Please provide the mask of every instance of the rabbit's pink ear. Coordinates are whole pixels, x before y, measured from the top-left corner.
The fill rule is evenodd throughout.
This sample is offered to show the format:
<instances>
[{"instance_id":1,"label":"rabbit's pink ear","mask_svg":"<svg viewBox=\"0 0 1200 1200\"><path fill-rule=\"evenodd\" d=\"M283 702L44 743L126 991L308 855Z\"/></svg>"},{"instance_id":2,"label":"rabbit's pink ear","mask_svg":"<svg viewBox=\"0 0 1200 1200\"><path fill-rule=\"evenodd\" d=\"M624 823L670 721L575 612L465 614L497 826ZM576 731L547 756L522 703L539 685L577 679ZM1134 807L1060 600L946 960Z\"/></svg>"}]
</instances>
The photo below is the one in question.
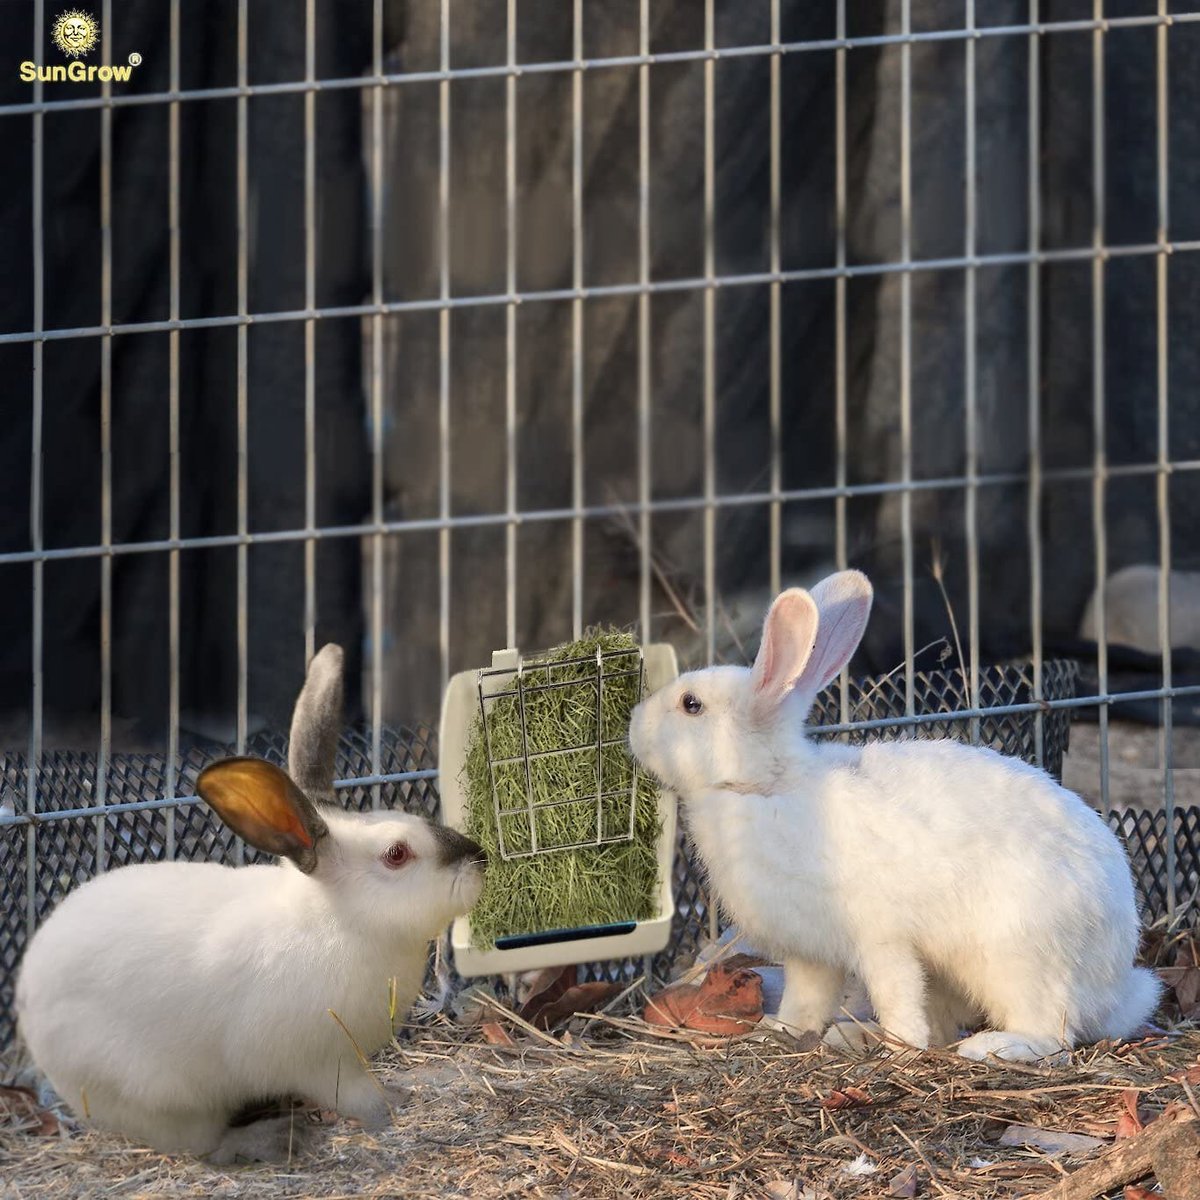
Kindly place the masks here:
<instances>
[{"instance_id":1,"label":"rabbit's pink ear","mask_svg":"<svg viewBox=\"0 0 1200 1200\"><path fill-rule=\"evenodd\" d=\"M772 604L764 623L762 638L752 672L753 691L757 702L773 708L790 692L805 671L817 636L819 617L818 608L812 596L802 589L792 588L781 593Z\"/></svg>"},{"instance_id":2,"label":"rabbit's pink ear","mask_svg":"<svg viewBox=\"0 0 1200 1200\"><path fill-rule=\"evenodd\" d=\"M859 571L846 570L827 577L812 588L811 598L819 611L819 623L814 646L797 686L814 695L830 684L836 678L852 657L865 631L873 601L873 589L867 577Z\"/></svg>"}]
</instances>

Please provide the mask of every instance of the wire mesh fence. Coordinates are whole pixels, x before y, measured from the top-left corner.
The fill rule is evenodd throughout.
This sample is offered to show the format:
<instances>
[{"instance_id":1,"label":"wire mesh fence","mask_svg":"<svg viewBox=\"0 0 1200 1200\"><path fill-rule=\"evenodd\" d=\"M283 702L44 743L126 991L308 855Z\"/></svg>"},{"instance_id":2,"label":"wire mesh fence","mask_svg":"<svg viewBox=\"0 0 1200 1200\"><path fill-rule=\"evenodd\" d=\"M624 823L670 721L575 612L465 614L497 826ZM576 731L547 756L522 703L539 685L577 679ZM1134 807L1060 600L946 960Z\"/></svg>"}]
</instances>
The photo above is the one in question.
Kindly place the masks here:
<instances>
[{"instance_id":1,"label":"wire mesh fence","mask_svg":"<svg viewBox=\"0 0 1200 1200\"><path fill-rule=\"evenodd\" d=\"M254 733L251 706L254 564L280 548L302 555L292 658L300 670L319 642L318 551L362 544L366 724L344 740L339 768L348 802L436 812L436 757L428 731L400 729L386 720L391 551L422 554L429 567L427 640L437 682L471 659L457 607L479 584L455 556L487 534L503 542L495 584L505 645L519 645L528 573L546 574L525 546L531 531L561 531L567 543L563 587L546 603L576 638L607 584L587 570L605 522L629 523L635 583L604 616L656 634L664 622L660 530L686 520L698 529L693 660L714 661L723 641L721 561L727 518L753 511L766 530L754 564L765 590L787 583L788 514L822 505L831 512L827 553L840 567L856 560L855 504L886 504L901 581L891 619L902 632L898 672L830 695L819 716L834 737L940 732L977 740L1059 769L1072 711L1094 709L1101 728L1101 807L1108 810L1107 737L1110 706L1134 700L1156 708L1161 736L1161 808L1108 814L1128 843L1150 912L1170 912L1197 887L1198 814L1175 804L1174 701L1200 696L1200 684L1171 671L1172 490L1200 473L1200 455L1178 449L1170 414L1171 276L1200 249L1190 226L1170 217L1171 149L1182 115L1171 107L1171 55L1200 25L1200 13L1158 1L1109 14L1100 0L1070 10L1032 0L1004 24L971 0L949 21L916 21L911 0L895 0L878 30L855 30L855 6L837 0L822 36L788 37L781 0L764 3L758 36L722 41L720 6L706 0L696 46L662 48L650 0L638 0L619 21L622 49L587 47L584 0L559 6L568 36L561 52L521 60L522 3L504 0L500 60L476 61L455 40L450 0L420 6L432 54L416 67L389 53L382 0L366 6L366 61L358 72L320 72L318 3L305 0L294 28L302 70L266 81L252 71L259 8L244 0L229 5L232 77L221 85L192 85L181 54L184 5L163 5L162 70L154 86L65 93L35 77L26 99L0 104L0 119L29 131L28 210L17 237L30 267L29 315L0 329L0 352L21 356L28 398L28 539L0 548L0 571L29 601L27 729L4 751L0 833L0 1041L6 1040L13 971L25 940L70 886L125 863L181 857L240 862L252 858L187 797L191 773L224 749L282 757L280 737ZM1123 691L1110 680L1104 591L1097 592L1095 667L1084 695L1046 637L1043 615L1057 588L1043 512L1052 489L1082 490L1091 526L1068 534L1090 558L1096 586L1109 575L1110 496L1125 483L1152 491L1153 520L1140 531L1159 570L1157 679ZM120 123L143 111L165 120L166 308L160 317L123 318L113 288ZM140 558L164 566L165 739L160 754L126 754L114 738L114 631L121 623L120 567ZM120 534L114 523L113 430L122 403L121 348L165 342L162 395L169 501L165 526ZM962 245L922 252L914 196L914 91L931 52L953 53L961 66ZM93 122L99 187L95 237L98 305L93 317L59 317L48 269L57 229L46 202L57 165L46 157L47 133L65 121ZM300 107L298 292L289 303L255 304L255 115L290 96ZM767 174L760 261L731 263L720 254L718 169L723 71L762 64ZM302 363L298 517L253 521L254 339L294 331ZM345 322L362 332L368 479L364 506L353 519L321 520L320 333ZM223 635L235 661L233 736L199 743L184 730L180 646L187 640L188 565L229 554L235 597ZM231 289L189 306L183 279L187 120L207 104L229 106L231 165L221 197L232 213ZM227 332L234 430L227 481L232 522L198 533L186 514L187 338ZM1106 224L1107 120L1113 39L1136 37L1148 48L1154 219L1140 235L1115 236ZM1022 245L991 245L981 218L980 60L990 47L1013 48L1028 90L1019 197L1028 209ZM99 673L94 736L85 750L48 749L45 724L55 594L71 564L95 571ZM784 164L789 137L785 71L793 62L829 63L829 259L790 256ZM95 535L63 536L47 498L47 448L58 416L48 366L94 349L99 363ZM318 101L347 94L361 98L366 283L356 298L325 302L318 254L336 184L322 170ZM1076 86L1091 129L1081 137L1092 178L1092 238L1066 242L1042 221L1050 163L1042 146L1045 47L1071 42L1089 71ZM875 53L897 128L896 252L856 253L850 233L854 63ZM1139 410L1156 447L1145 459L1114 461L1107 421L1121 400L1106 393L1107 307L1121 263L1142 265L1153 276L1152 383ZM1067 271L1090 300L1090 444L1071 461L1046 455L1043 356L1052 271ZM922 471L917 291L928 279L953 280L962 332L961 459L953 469ZM386 232L395 221L389 120L423 94L432 100L429 288L398 297L387 279ZM634 248L626 270L596 271L588 240L601 220L587 200L588 133L588 80L628 77L630 218L615 240ZM658 81L670 70L697 72L694 115L702 250L692 269L661 273L654 255L673 232L658 203L664 142L654 123ZM940 496L961 506L964 650L958 671L920 672L918 512ZM464 284L454 254L470 173L453 174L456 107L469 88L490 84L499 119L499 184L486 195L503 258L496 279ZM387 486L389 392L398 322L428 320L432 435L415 454L431 465L432 501L417 512L395 507ZM523 488L538 464L522 451L521 365L531 308L564 314L566 494ZM568 275L556 281L527 275L521 249L538 238L541 209L520 188L526 88L538 80L562 80L567 104L544 119L560 123ZM1025 518L1027 667L987 667L980 619L992 581L981 564L981 512L990 496L1016 496ZM875 285L895 343L894 452L877 478L854 469L860 446L847 404L854 380L851 289ZM832 365L828 391L810 404L829 410L828 476L815 483L788 475L785 430L798 385L787 364L788 295L817 288ZM634 365L619 454L631 485L614 498L590 479L588 396L593 313L606 303L624 304ZM722 336L721 303L761 295L753 324L765 334L764 429L749 482L731 486L721 471L720 392L740 349ZM988 462L981 430L985 410L1003 408L980 382L984 279L1008 272L1025 315L1024 390L1009 395L1003 421L1023 427L1025 458L1013 467ZM498 401L482 426L496 490L460 504L455 484L477 464L455 454L467 418L456 405L456 382L472 347L463 323L492 314L499 323ZM682 419L659 381L655 348L673 303L697 303L692 412ZM656 970L691 952L716 921L682 842L676 862L677 936ZM663 487L655 474L683 438L699 460L695 485ZM104 62L126 50L111 0L99 11ZM43 60L53 5L33 0L30 55Z\"/></svg>"},{"instance_id":2,"label":"wire mesh fence","mask_svg":"<svg viewBox=\"0 0 1200 1200\"><path fill-rule=\"evenodd\" d=\"M97 765L94 755L61 752L45 755L38 771L38 788L45 802L36 823L12 822L0 835L0 881L9 900L0 923L0 1045L14 1033L11 1005L16 969L29 932L71 888L94 876L103 860L109 869L132 863L177 859L235 864L267 857L237 841L204 804L187 797L162 808L166 765L159 755L116 755L109 766L107 809L99 814L87 803L94 793ZM1074 700L1075 664L1053 660L1044 665L1043 690L1048 707L1031 703L1032 675L1028 664L991 668L983 672L983 711L977 719L966 717L961 672L945 671L916 674L916 708L925 725L868 731L862 723L893 721L905 713L905 695L893 677L849 681L849 730L839 724L842 702L839 685L820 695L812 717L816 737L863 741L869 736L951 736L980 743L1044 766L1058 777L1068 743L1070 710L1061 702ZM383 771L372 775L372 730L348 729L340 743L337 761L339 799L350 809L371 809L376 788L383 789L386 805L433 818L438 811L435 735L430 730L385 729L380 760ZM693 960L698 949L723 926L721 916L706 894L702 870L681 828L673 868L676 910L670 943L650 964L631 960L591 964L583 970L592 978L628 979L647 967L663 980ZM1125 811L1109 817L1129 845L1137 880L1149 916L1165 912L1168 887L1165 846L1166 815ZM1200 885L1200 809L1175 813L1176 891L1183 895ZM10 813L25 788L27 762L9 754L0 781L0 803ZM232 751L232 746L191 749L177 771L186 788L205 765ZM285 765L286 737L276 734L251 737L245 751ZM26 829L37 829L39 870L29 891L21 851ZM168 850L166 821L174 811L174 850Z\"/></svg>"}]
</instances>

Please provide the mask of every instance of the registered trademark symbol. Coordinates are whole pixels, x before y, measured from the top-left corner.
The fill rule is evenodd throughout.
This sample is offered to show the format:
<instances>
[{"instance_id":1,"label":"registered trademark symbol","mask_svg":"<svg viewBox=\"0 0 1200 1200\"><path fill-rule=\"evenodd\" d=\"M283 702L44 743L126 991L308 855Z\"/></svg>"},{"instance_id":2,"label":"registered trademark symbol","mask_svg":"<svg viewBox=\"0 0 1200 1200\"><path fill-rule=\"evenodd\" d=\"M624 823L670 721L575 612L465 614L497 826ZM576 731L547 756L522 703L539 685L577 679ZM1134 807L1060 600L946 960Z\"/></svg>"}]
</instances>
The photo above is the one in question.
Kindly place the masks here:
<instances>
[{"instance_id":1,"label":"registered trademark symbol","mask_svg":"<svg viewBox=\"0 0 1200 1200\"><path fill-rule=\"evenodd\" d=\"M142 55L137 52L129 53L128 60L129 65L135 67L141 64L143 60Z\"/></svg>"}]
</instances>

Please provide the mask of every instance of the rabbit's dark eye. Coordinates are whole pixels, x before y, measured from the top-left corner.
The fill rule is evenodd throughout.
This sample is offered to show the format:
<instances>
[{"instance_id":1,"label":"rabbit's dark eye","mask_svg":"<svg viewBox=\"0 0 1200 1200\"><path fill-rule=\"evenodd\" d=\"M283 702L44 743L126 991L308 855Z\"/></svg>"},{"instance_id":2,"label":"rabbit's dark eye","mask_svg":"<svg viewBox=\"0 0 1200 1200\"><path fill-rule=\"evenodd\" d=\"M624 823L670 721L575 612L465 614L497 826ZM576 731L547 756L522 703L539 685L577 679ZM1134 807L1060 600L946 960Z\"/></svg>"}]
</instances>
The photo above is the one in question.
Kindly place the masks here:
<instances>
[{"instance_id":1,"label":"rabbit's dark eye","mask_svg":"<svg viewBox=\"0 0 1200 1200\"><path fill-rule=\"evenodd\" d=\"M688 692L681 697L681 706L686 713L690 715L698 715L703 709L703 705L700 699L692 693Z\"/></svg>"},{"instance_id":2,"label":"rabbit's dark eye","mask_svg":"<svg viewBox=\"0 0 1200 1200\"><path fill-rule=\"evenodd\" d=\"M382 856L382 860L389 869L398 869L404 866L413 858L413 853L406 842L396 842L387 849Z\"/></svg>"}]
</instances>

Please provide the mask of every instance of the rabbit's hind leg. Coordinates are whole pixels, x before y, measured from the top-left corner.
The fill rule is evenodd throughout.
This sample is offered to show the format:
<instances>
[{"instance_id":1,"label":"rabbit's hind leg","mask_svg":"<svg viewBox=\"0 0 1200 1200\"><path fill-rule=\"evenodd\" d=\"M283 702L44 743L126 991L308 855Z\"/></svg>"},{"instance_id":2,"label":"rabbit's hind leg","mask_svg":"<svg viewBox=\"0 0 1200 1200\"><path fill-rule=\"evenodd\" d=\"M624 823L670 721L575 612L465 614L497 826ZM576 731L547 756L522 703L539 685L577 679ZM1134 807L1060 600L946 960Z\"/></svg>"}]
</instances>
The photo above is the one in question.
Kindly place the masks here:
<instances>
[{"instance_id":1,"label":"rabbit's hind leg","mask_svg":"<svg viewBox=\"0 0 1200 1200\"><path fill-rule=\"evenodd\" d=\"M269 1118L225 1129L218 1145L207 1157L209 1162L218 1165L260 1162L289 1162L301 1153L309 1141L310 1127L302 1111L296 1110L286 1115Z\"/></svg>"}]
</instances>

